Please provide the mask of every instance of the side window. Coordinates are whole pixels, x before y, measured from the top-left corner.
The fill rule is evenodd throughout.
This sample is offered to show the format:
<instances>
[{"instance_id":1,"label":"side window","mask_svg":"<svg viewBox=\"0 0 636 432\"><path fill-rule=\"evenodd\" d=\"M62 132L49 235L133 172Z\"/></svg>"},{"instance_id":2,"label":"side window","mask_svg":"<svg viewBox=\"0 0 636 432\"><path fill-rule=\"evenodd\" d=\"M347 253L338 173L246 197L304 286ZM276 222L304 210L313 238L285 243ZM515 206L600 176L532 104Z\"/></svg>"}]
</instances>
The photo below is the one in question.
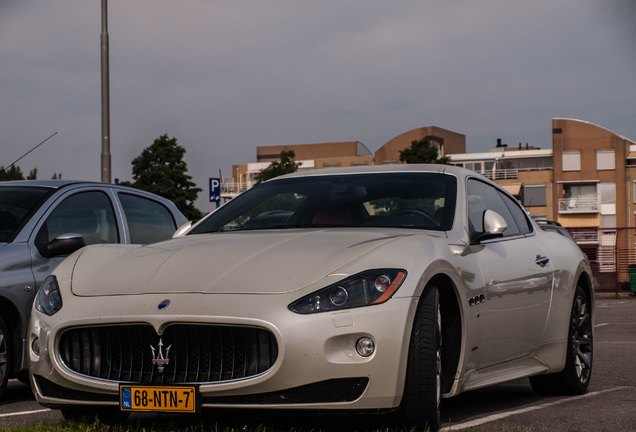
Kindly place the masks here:
<instances>
[{"instance_id":1,"label":"side window","mask_svg":"<svg viewBox=\"0 0 636 432\"><path fill-rule=\"evenodd\" d=\"M512 215L515 220L521 234L528 234L532 232L532 226L525 211L517 202L501 192L499 192L503 200L506 204Z\"/></svg>"},{"instance_id":2,"label":"side window","mask_svg":"<svg viewBox=\"0 0 636 432\"><path fill-rule=\"evenodd\" d=\"M495 188L485 183L475 179L469 179L467 187L467 200L468 218L471 225L470 229L475 232L480 233L484 231L483 224L483 215L485 211L489 209L494 211L501 215L505 220L508 226L504 234L504 238L521 234L514 217L504 200L504 196Z\"/></svg>"},{"instance_id":3,"label":"side window","mask_svg":"<svg viewBox=\"0 0 636 432\"><path fill-rule=\"evenodd\" d=\"M169 239L176 230L176 225L171 213L166 207L159 203L150 199L130 194L120 193L119 198L123 208L127 221L132 244L147 244Z\"/></svg>"},{"instance_id":4,"label":"side window","mask_svg":"<svg viewBox=\"0 0 636 432\"><path fill-rule=\"evenodd\" d=\"M109 198L105 193L97 191L89 191L75 194L63 200L50 214L38 233L36 239L36 244L44 245L64 233L77 233L83 236L87 245L105 243L118 243L119 237L114 212Z\"/></svg>"}]
</instances>

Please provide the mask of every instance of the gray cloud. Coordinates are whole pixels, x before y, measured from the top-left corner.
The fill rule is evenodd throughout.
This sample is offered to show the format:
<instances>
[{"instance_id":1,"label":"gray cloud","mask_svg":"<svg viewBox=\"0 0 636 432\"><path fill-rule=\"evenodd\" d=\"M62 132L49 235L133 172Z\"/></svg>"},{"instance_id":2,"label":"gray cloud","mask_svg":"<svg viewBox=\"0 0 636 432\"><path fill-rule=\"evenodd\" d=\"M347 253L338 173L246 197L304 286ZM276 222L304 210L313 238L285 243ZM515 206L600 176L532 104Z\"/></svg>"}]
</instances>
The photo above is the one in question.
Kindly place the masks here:
<instances>
[{"instance_id":1,"label":"gray cloud","mask_svg":"<svg viewBox=\"0 0 636 432\"><path fill-rule=\"evenodd\" d=\"M195 181L205 190L208 176L229 175L232 164L254 161L256 145L360 140L373 151L398 134L417 127L434 125L467 134L468 151L486 151L500 137L511 144L522 142L547 148L551 146L551 117L574 117L595 123L636 140L635 104L636 88L636 55L633 49L636 9L630 0L504 1L498 0L442 2L332 1L299 2L290 0L259 2L138 0L132 1L109 1L111 112L111 150L113 154L113 177L131 179L131 160L163 133L173 136L187 149L186 160ZM81 0L58 0L54 2L24 2L0 0L0 165L6 165L56 130L58 136L19 163L25 172L36 166L42 179L61 171L65 177L99 180L101 143L100 104L100 4ZM209 209L204 193L199 205L204 210Z\"/></svg>"}]
</instances>

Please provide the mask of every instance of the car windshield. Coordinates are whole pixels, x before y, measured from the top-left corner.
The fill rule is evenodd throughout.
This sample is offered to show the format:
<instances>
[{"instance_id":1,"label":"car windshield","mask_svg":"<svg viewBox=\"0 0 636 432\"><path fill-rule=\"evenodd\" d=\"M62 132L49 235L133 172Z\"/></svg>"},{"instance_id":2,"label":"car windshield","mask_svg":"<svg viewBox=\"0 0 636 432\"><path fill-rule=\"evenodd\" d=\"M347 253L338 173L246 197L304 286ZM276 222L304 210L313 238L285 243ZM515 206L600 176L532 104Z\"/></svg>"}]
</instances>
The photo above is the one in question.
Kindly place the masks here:
<instances>
[{"instance_id":1,"label":"car windshield","mask_svg":"<svg viewBox=\"0 0 636 432\"><path fill-rule=\"evenodd\" d=\"M449 230L452 226L455 211L456 193L456 180L454 176L437 173L409 173L383 173L320 175L275 180L258 185L226 204L196 226L189 234L196 234L227 231L319 227L383 227L437 230Z\"/></svg>"},{"instance_id":2,"label":"car windshield","mask_svg":"<svg viewBox=\"0 0 636 432\"><path fill-rule=\"evenodd\" d=\"M23 186L6 186L0 188L0 242L11 242L19 230L35 211L39 208L41 204L54 190L50 188Z\"/></svg>"}]
</instances>

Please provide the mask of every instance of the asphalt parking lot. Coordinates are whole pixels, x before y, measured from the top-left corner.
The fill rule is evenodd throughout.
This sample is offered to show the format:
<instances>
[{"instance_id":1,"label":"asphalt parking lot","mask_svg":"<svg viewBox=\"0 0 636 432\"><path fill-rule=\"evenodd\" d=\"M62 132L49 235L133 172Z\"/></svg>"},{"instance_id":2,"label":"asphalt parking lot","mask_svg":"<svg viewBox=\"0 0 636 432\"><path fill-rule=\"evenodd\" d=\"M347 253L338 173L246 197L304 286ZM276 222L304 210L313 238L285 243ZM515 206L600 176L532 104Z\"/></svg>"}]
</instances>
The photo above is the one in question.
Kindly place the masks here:
<instances>
[{"instance_id":1,"label":"asphalt parking lot","mask_svg":"<svg viewBox=\"0 0 636 432\"><path fill-rule=\"evenodd\" d=\"M593 376L588 393L577 397L543 397L535 395L527 379L466 393L444 401L442 412L446 430L459 430L470 427L472 431L508 430L505 428L524 428L543 431L636 431L636 371L633 366L636 356L636 299L597 299L596 306Z\"/></svg>"},{"instance_id":2,"label":"asphalt parking lot","mask_svg":"<svg viewBox=\"0 0 636 432\"><path fill-rule=\"evenodd\" d=\"M542 397L534 394L527 379L466 393L444 401L442 408L444 430L501 431L516 428L537 431L573 431L581 432L612 431L636 431L636 367L636 298L619 299L597 299L596 307L594 367L591 385L587 394L575 397ZM63 420L59 411L44 409L35 402L28 386L12 380L0 408L0 428L15 425L43 422L54 424ZM303 422L312 421L311 428L315 429L314 419L295 415L296 426L305 428Z\"/></svg>"}]
</instances>

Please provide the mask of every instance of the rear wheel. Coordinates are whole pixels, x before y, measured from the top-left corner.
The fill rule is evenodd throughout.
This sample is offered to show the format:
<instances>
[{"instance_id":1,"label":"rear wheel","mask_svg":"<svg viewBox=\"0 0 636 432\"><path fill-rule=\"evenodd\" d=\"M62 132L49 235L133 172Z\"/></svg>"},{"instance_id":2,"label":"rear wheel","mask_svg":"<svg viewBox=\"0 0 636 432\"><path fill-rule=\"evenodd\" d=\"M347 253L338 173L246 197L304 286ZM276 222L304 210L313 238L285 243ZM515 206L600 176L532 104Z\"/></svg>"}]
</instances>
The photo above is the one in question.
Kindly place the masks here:
<instances>
[{"instance_id":1,"label":"rear wheel","mask_svg":"<svg viewBox=\"0 0 636 432\"><path fill-rule=\"evenodd\" d=\"M579 286L576 290L570 318L567 353L565 367L560 373L531 377L530 382L535 392L550 395L558 394L575 395L585 393L589 385L592 371L593 347L592 318L592 312L590 300L585 291Z\"/></svg>"},{"instance_id":2,"label":"rear wheel","mask_svg":"<svg viewBox=\"0 0 636 432\"><path fill-rule=\"evenodd\" d=\"M8 331L8 329L2 317L0 315L0 399L1 399L6 388L10 373L11 357L10 337Z\"/></svg>"},{"instance_id":3,"label":"rear wheel","mask_svg":"<svg viewBox=\"0 0 636 432\"><path fill-rule=\"evenodd\" d=\"M440 425L441 382L441 356L442 350L441 313L438 288L433 285L428 285L421 296L412 332L409 349L407 370L403 398L398 412L399 422L408 427L416 426L419 430L427 427L434 431L438 429Z\"/></svg>"}]
</instances>

